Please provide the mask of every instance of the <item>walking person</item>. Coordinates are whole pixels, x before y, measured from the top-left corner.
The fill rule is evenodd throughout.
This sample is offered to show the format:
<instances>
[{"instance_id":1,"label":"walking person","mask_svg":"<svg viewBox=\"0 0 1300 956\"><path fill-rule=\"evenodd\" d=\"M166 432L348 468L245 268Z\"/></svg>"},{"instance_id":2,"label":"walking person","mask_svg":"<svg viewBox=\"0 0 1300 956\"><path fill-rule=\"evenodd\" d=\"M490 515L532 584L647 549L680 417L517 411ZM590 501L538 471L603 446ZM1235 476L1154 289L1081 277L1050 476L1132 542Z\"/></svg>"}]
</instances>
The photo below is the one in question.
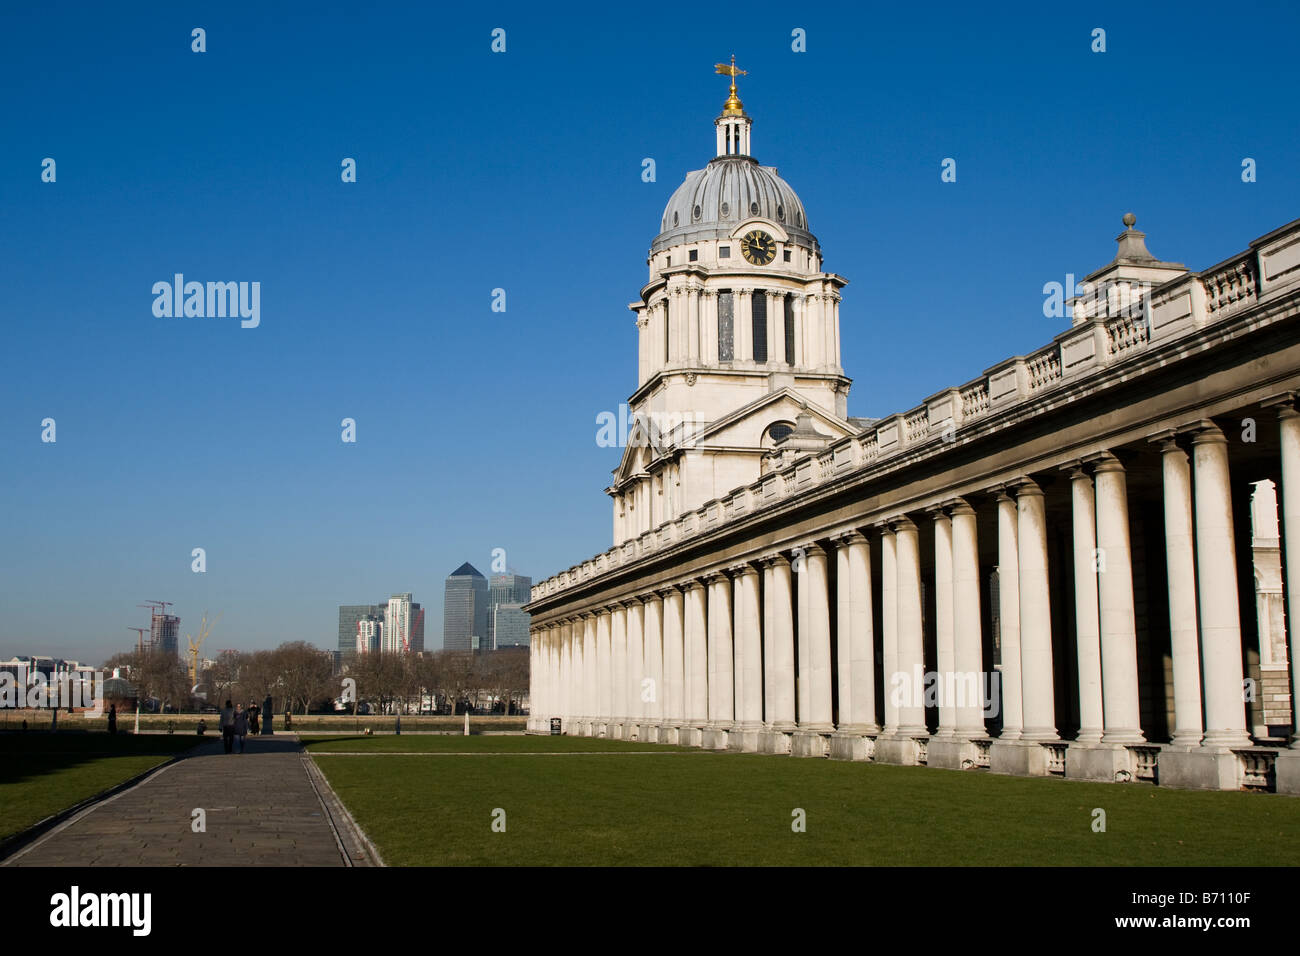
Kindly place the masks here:
<instances>
[{"instance_id":1,"label":"walking person","mask_svg":"<svg viewBox=\"0 0 1300 956\"><path fill-rule=\"evenodd\" d=\"M234 725L234 710L229 698L220 712L219 723L223 741L224 752L228 754L232 753L233 747Z\"/></svg>"},{"instance_id":2,"label":"walking person","mask_svg":"<svg viewBox=\"0 0 1300 956\"><path fill-rule=\"evenodd\" d=\"M233 720L234 726L234 737L238 740L239 754L244 753L245 739L248 732L248 714L243 710L242 705L237 705Z\"/></svg>"},{"instance_id":3,"label":"walking person","mask_svg":"<svg viewBox=\"0 0 1300 956\"><path fill-rule=\"evenodd\" d=\"M117 731L117 717L115 704L110 706L108 717L108 731L111 735L115 735Z\"/></svg>"},{"instance_id":4,"label":"walking person","mask_svg":"<svg viewBox=\"0 0 1300 956\"><path fill-rule=\"evenodd\" d=\"M258 706L255 701L250 701L250 705L248 709L249 721L249 734L256 736L259 732L259 711Z\"/></svg>"}]
</instances>

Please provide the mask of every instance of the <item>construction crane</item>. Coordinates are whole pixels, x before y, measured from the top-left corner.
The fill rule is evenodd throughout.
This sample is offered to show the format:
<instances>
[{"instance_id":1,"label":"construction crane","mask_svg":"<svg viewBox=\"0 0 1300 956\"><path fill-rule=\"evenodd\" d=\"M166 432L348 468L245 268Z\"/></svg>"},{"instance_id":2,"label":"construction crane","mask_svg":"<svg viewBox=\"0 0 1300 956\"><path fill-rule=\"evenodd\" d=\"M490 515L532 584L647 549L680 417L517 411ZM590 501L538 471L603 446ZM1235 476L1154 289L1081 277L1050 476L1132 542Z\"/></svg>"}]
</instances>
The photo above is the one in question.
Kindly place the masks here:
<instances>
[{"instance_id":1,"label":"construction crane","mask_svg":"<svg viewBox=\"0 0 1300 956\"><path fill-rule=\"evenodd\" d=\"M190 661L189 667L192 689L197 690L199 682L198 675L199 649L210 634L214 626L221 617L220 613L209 623L207 617L207 612L205 611L202 618L197 640L187 634L188 649Z\"/></svg>"},{"instance_id":2,"label":"construction crane","mask_svg":"<svg viewBox=\"0 0 1300 956\"><path fill-rule=\"evenodd\" d=\"M146 647L146 643L144 639L144 634L150 631L150 628L145 628L128 626L127 629L138 632L137 653L143 654ZM148 642L150 647L152 642Z\"/></svg>"}]
</instances>

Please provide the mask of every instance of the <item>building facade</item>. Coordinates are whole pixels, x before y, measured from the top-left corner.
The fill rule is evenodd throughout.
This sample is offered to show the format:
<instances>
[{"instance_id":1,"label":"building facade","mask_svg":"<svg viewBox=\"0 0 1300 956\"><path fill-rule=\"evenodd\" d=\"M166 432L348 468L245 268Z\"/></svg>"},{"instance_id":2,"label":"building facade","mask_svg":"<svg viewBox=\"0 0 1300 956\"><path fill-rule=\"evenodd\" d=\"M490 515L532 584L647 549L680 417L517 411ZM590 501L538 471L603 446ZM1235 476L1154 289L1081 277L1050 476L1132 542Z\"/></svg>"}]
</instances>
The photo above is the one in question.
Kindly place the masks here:
<instances>
[{"instance_id":1,"label":"building facade","mask_svg":"<svg viewBox=\"0 0 1300 956\"><path fill-rule=\"evenodd\" d=\"M636 304L640 378L629 404L641 414L613 484L614 547L535 585L531 599L532 731L558 716L566 733L901 764L1212 789L1258 788L1300 793L1300 744L1295 735L1294 629L1262 594L1271 587L1293 609L1300 595L1300 220L1252 241L1244 251L1199 273L1152 256L1129 214L1114 259L1087 278L1070 323L1053 341L878 421L847 418L848 381L839 365L838 302L847 279L820 271L821 252L794 191L750 157L751 126L733 88L717 126L718 156L674 193L651 249L651 277ZM1280 532L1277 571L1260 573L1251 523L1259 485L1276 487ZM1250 707L1266 683L1271 717L1288 714L1279 742L1261 739Z\"/></svg>"},{"instance_id":2,"label":"building facade","mask_svg":"<svg viewBox=\"0 0 1300 956\"><path fill-rule=\"evenodd\" d=\"M530 577L511 573L493 574L489 580L486 630L487 648L493 650L503 647L525 647L528 643L528 617L521 607L530 600L532 581ZM506 629L499 639L497 630L498 608L506 607L501 617Z\"/></svg>"},{"instance_id":3,"label":"building facade","mask_svg":"<svg viewBox=\"0 0 1300 956\"><path fill-rule=\"evenodd\" d=\"M467 562L454 571L445 581L443 646L445 650L468 651L486 650L487 639L488 595L489 589L487 579Z\"/></svg>"}]
</instances>

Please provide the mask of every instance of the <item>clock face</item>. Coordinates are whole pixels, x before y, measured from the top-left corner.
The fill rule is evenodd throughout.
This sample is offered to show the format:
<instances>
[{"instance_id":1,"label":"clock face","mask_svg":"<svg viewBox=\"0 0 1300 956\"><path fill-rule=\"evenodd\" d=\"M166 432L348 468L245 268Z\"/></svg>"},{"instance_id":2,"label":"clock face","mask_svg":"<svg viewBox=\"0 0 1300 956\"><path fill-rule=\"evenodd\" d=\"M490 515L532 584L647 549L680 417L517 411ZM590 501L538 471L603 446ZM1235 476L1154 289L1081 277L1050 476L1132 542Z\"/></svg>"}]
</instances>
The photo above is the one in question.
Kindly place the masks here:
<instances>
[{"instance_id":1,"label":"clock face","mask_svg":"<svg viewBox=\"0 0 1300 956\"><path fill-rule=\"evenodd\" d=\"M747 261L756 265L766 265L774 259L777 250L775 241L771 236L760 230L753 230L745 235L741 241L742 252Z\"/></svg>"}]
</instances>

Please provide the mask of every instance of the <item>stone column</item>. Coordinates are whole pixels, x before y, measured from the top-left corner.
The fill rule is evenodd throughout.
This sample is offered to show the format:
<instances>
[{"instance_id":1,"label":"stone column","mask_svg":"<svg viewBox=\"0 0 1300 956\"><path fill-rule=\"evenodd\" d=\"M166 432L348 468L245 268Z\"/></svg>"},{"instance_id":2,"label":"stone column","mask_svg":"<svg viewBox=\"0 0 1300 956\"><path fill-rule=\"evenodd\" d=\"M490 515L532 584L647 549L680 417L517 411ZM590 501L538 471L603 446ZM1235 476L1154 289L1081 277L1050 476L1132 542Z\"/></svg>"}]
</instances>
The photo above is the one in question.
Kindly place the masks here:
<instances>
[{"instance_id":1,"label":"stone column","mask_svg":"<svg viewBox=\"0 0 1300 956\"><path fill-rule=\"evenodd\" d=\"M1290 668L1293 722L1291 749L1300 751L1300 638L1300 577L1300 415L1292 404L1285 404L1278 409L1280 432L1281 481L1280 506L1284 553L1283 558L1287 604L1293 616L1289 627L1289 664ZM1285 792L1300 793L1300 773L1290 789Z\"/></svg>"},{"instance_id":2,"label":"stone column","mask_svg":"<svg viewBox=\"0 0 1300 956\"><path fill-rule=\"evenodd\" d=\"M1133 590L1125 472L1120 460L1108 455L1095 466L1098 548L1101 561L1099 577L1099 605L1102 652L1102 680L1104 707L1104 743L1122 745L1142 742L1144 738L1140 725L1136 627Z\"/></svg>"},{"instance_id":3,"label":"stone column","mask_svg":"<svg viewBox=\"0 0 1300 956\"><path fill-rule=\"evenodd\" d=\"M1204 746L1219 749L1248 746L1250 742L1246 729L1243 693L1243 672L1235 549L1231 504L1227 440L1217 426L1207 420L1193 439L1196 534L1206 726Z\"/></svg>"},{"instance_id":4,"label":"stone column","mask_svg":"<svg viewBox=\"0 0 1300 956\"><path fill-rule=\"evenodd\" d=\"M693 285L687 288L687 313L688 319L687 342L687 361L692 366L698 366L700 358L700 299L698 287Z\"/></svg>"},{"instance_id":5,"label":"stone column","mask_svg":"<svg viewBox=\"0 0 1300 956\"><path fill-rule=\"evenodd\" d=\"M882 555L882 597L881 604L882 626L883 707L885 719L885 726L882 732L886 737L897 735L899 719L897 683L895 677L898 672L897 578L896 538L892 528L887 524L879 527Z\"/></svg>"},{"instance_id":6,"label":"stone column","mask_svg":"<svg viewBox=\"0 0 1300 956\"><path fill-rule=\"evenodd\" d=\"M601 608L596 619L596 659L597 671L596 675L597 707L596 713L600 735L612 735L612 665L611 642L611 614L608 608Z\"/></svg>"},{"instance_id":7,"label":"stone column","mask_svg":"<svg viewBox=\"0 0 1300 956\"><path fill-rule=\"evenodd\" d=\"M664 673L664 600L659 594L652 593L644 597L645 621L644 633L645 643L644 656L646 665L641 680L648 678L650 682L646 689L650 699L644 702L646 721L650 728L650 734L644 738L649 742L659 741L659 727L663 723L665 694Z\"/></svg>"},{"instance_id":8,"label":"stone column","mask_svg":"<svg viewBox=\"0 0 1300 956\"><path fill-rule=\"evenodd\" d=\"M1070 470L1072 499L1076 636L1079 679L1080 729L1076 742L1080 744L1094 744L1101 742L1103 728L1101 645L1097 578L1100 558L1097 552L1095 536L1096 525L1093 482L1080 463L1076 462Z\"/></svg>"},{"instance_id":9,"label":"stone column","mask_svg":"<svg viewBox=\"0 0 1300 956\"><path fill-rule=\"evenodd\" d=\"M826 301L823 318L825 333L825 364L832 367L839 366L838 353L838 303L841 297L838 293L831 291L826 296Z\"/></svg>"},{"instance_id":10,"label":"stone column","mask_svg":"<svg viewBox=\"0 0 1300 956\"><path fill-rule=\"evenodd\" d=\"M831 644L827 553L813 541L802 546L803 568L798 587L799 619L799 643L806 668L806 682L800 677L805 689L799 714L798 731L793 740L793 751L796 755L823 756L828 751L824 735L833 732Z\"/></svg>"},{"instance_id":11,"label":"stone column","mask_svg":"<svg viewBox=\"0 0 1300 956\"><path fill-rule=\"evenodd\" d=\"M899 737L920 737L928 734L925 722L922 682L925 668L923 645L918 528L909 518L901 517L894 522L896 542L897 578L898 672L906 682L906 692L899 710L899 724L898 733Z\"/></svg>"},{"instance_id":12,"label":"stone column","mask_svg":"<svg viewBox=\"0 0 1300 956\"><path fill-rule=\"evenodd\" d=\"M732 567L735 588L734 615L735 674L736 684L735 699L740 732L731 734L728 744L746 751L756 751L759 745L759 734L763 728L763 671L760 594L758 573L752 565L744 563Z\"/></svg>"},{"instance_id":13,"label":"stone column","mask_svg":"<svg viewBox=\"0 0 1300 956\"><path fill-rule=\"evenodd\" d=\"M624 737L628 739L644 739L641 730L645 712L641 696L641 681L644 674L644 607L639 597L624 602L627 638L624 676L626 681L624 693L626 701L625 713L627 721Z\"/></svg>"},{"instance_id":14,"label":"stone column","mask_svg":"<svg viewBox=\"0 0 1300 956\"><path fill-rule=\"evenodd\" d=\"M939 707L939 726L933 740L954 737L956 725L955 701L951 692L956 690L955 640L954 627L952 530L951 520L941 507L930 510L934 525L934 549L936 662L938 675Z\"/></svg>"},{"instance_id":15,"label":"stone column","mask_svg":"<svg viewBox=\"0 0 1300 956\"><path fill-rule=\"evenodd\" d=\"M964 500L957 498L950 509L953 543L953 584L954 662L961 681L958 699L955 703L956 715L956 738L965 742L986 737L983 702L984 671L982 653L982 627L976 511ZM969 759L974 766L975 752L968 746L962 752L962 768Z\"/></svg>"},{"instance_id":16,"label":"stone column","mask_svg":"<svg viewBox=\"0 0 1300 956\"><path fill-rule=\"evenodd\" d=\"M1290 748L1278 754L1275 764L1276 789L1278 793L1300 794L1300 654L1300 641L1297 637L1300 624L1296 619L1300 616L1300 414L1295 410L1293 393L1285 396L1278 406L1281 467L1281 487L1278 496L1282 537L1284 586L1286 590L1287 609L1292 618L1288 621L1288 657L1291 675L1292 733Z\"/></svg>"},{"instance_id":17,"label":"stone column","mask_svg":"<svg viewBox=\"0 0 1300 956\"><path fill-rule=\"evenodd\" d=\"M771 752L788 752L789 742L787 735L795 730L794 670L794 642L792 620L792 596L789 561L780 553L765 557L764 618L764 639L766 644L764 658L766 712L764 750Z\"/></svg>"},{"instance_id":18,"label":"stone column","mask_svg":"<svg viewBox=\"0 0 1300 956\"><path fill-rule=\"evenodd\" d=\"M624 738L626 733L625 728L628 722L627 681L627 644L626 609L621 603L611 607L611 736L620 739Z\"/></svg>"},{"instance_id":19,"label":"stone column","mask_svg":"<svg viewBox=\"0 0 1300 956\"><path fill-rule=\"evenodd\" d=\"M1021 659L1018 524L1015 500L1003 488L997 496L999 539L998 579L1002 726L999 740L1007 742L1021 739L1023 727L1023 709Z\"/></svg>"},{"instance_id":20,"label":"stone column","mask_svg":"<svg viewBox=\"0 0 1300 956\"><path fill-rule=\"evenodd\" d=\"M752 362L754 358L754 349L752 329L751 289L739 289L734 291L733 321L735 360L740 361Z\"/></svg>"},{"instance_id":21,"label":"stone column","mask_svg":"<svg viewBox=\"0 0 1300 956\"><path fill-rule=\"evenodd\" d=\"M681 728L685 721L684 680L684 598L681 589L673 587L660 592L663 598L663 665L664 717L659 742L674 744L678 743Z\"/></svg>"},{"instance_id":22,"label":"stone column","mask_svg":"<svg viewBox=\"0 0 1300 956\"><path fill-rule=\"evenodd\" d=\"M870 569L870 553L867 541L860 532L852 531L835 537L837 577L837 659L838 723L830 741L830 757L842 759L865 760L871 755L868 735L880 732L875 719L873 614Z\"/></svg>"},{"instance_id":23,"label":"stone column","mask_svg":"<svg viewBox=\"0 0 1300 956\"><path fill-rule=\"evenodd\" d=\"M1017 490L1017 527L1019 548L1022 687L1025 726L1022 737L1032 741L1054 741L1059 739L1055 726L1051 620L1048 572L1045 506L1043 493L1037 484L1027 480Z\"/></svg>"},{"instance_id":24,"label":"stone column","mask_svg":"<svg viewBox=\"0 0 1300 956\"><path fill-rule=\"evenodd\" d=\"M596 649L596 614L585 611L583 620L582 667L582 707L584 735L594 737L596 717L598 711Z\"/></svg>"},{"instance_id":25,"label":"stone column","mask_svg":"<svg viewBox=\"0 0 1300 956\"><path fill-rule=\"evenodd\" d=\"M709 637L708 676L708 704L711 739L706 741L706 745L719 749L726 749L728 741L727 733L733 725L735 717L731 591L731 581L723 572L714 572L709 578L707 626Z\"/></svg>"},{"instance_id":26,"label":"stone column","mask_svg":"<svg viewBox=\"0 0 1300 956\"><path fill-rule=\"evenodd\" d=\"M700 323L701 345L701 364L712 365L719 361L717 340L716 291L705 288L700 291L701 301L701 318Z\"/></svg>"},{"instance_id":27,"label":"stone column","mask_svg":"<svg viewBox=\"0 0 1300 956\"><path fill-rule=\"evenodd\" d=\"M1189 459L1170 432L1161 439L1165 533L1175 714L1175 725L1170 746L1198 747L1203 735L1200 659L1192 513L1192 491Z\"/></svg>"},{"instance_id":28,"label":"stone column","mask_svg":"<svg viewBox=\"0 0 1300 956\"><path fill-rule=\"evenodd\" d=\"M803 366L803 329L807 324L807 295L800 294L794 297L794 354L789 361L799 369Z\"/></svg>"},{"instance_id":29,"label":"stone column","mask_svg":"<svg viewBox=\"0 0 1300 956\"><path fill-rule=\"evenodd\" d=\"M698 746L702 745L702 730L708 722L707 635L707 606L703 585L697 580L693 580L686 587L686 653L687 723L691 731L689 745Z\"/></svg>"}]
</instances>

